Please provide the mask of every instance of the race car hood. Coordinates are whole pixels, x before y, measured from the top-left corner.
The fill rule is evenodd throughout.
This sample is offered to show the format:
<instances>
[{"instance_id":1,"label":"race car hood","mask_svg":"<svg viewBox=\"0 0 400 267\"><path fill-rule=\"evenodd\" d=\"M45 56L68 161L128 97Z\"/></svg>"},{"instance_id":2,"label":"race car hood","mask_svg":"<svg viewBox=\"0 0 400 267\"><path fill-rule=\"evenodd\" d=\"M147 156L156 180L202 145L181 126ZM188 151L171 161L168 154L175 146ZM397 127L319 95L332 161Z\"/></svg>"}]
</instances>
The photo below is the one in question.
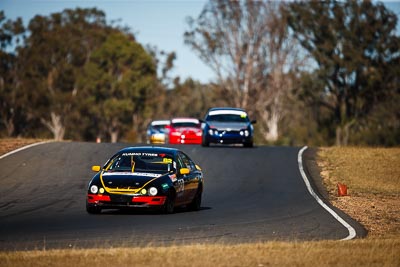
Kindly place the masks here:
<instances>
[{"instance_id":1,"label":"race car hood","mask_svg":"<svg viewBox=\"0 0 400 267\"><path fill-rule=\"evenodd\" d=\"M223 130L223 131L227 130L231 130L238 131L244 129L245 129L248 127L249 123L245 122L208 122L208 124L212 129Z\"/></svg>"},{"instance_id":2,"label":"race car hood","mask_svg":"<svg viewBox=\"0 0 400 267\"><path fill-rule=\"evenodd\" d=\"M120 172L104 172L101 177L103 183L105 187L109 188L128 189L137 189L143 187L147 183L152 180L156 179L161 176L160 174L150 173L142 173Z\"/></svg>"}]
</instances>

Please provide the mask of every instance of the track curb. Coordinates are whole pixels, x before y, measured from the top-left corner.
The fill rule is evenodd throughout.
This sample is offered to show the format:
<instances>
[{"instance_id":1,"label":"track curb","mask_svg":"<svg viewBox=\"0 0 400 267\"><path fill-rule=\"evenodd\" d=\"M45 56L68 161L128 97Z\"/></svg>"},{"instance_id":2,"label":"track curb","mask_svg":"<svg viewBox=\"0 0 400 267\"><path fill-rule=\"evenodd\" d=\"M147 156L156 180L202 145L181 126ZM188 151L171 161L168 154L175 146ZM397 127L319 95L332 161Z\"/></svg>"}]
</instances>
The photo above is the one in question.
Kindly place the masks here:
<instances>
[{"instance_id":1,"label":"track curb","mask_svg":"<svg viewBox=\"0 0 400 267\"><path fill-rule=\"evenodd\" d=\"M34 143L27 145L24 146L11 151L6 153L2 155L0 155L0 160L9 156L23 150L36 146L48 143L55 142L52 140L48 141L45 141Z\"/></svg>"},{"instance_id":2,"label":"track curb","mask_svg":"<svg viewBox=\"0 0 400 267\"><path fill-rule=\"evenodd\" d=\"M322 177L320 175L320 169L316 162L316 158L318 149L314 148L302 147L299 152L299 164L301 163L300 170L302 173L301 166L305 176L309 183L312 192L310 192L319 204L323 207L345 227L349 230L349 235L341 240L349 240L357 238L363 238L367 236L367 231L363 225L362 225L343 211L336 207L332 205L329 199L329 195L322 181ZM326 205L328 209L323 206ZM315 196L312 194L315 193ZM343 224L342 219L344 222ZM301 156L301 162L300 161Z\"/></svg>"}]
</instances>

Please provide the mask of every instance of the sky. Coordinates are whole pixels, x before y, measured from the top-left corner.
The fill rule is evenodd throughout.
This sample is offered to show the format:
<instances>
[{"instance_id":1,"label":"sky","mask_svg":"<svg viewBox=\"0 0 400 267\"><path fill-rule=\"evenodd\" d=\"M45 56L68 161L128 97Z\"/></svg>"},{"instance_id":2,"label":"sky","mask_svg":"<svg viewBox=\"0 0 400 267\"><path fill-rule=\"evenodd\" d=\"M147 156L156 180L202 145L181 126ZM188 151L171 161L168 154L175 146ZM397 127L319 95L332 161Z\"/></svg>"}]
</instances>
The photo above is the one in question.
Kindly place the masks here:
<instances>
[{"instance_id":1,"label":"sky","mask_svg":"<svg viewBox=\"0 0 400 267\"><path fill-rule=\"evenodd\" d=\"M60 12L67 8L73 9L78 7L85 8L95 7L104 11L109 22L120 19L119 25L124 26L128 26L135 35L138 42L144 46L148 45L155 46L160 50L167 52L176 52L177 58L174 63L175 66L171 74L172 77L179 76L184 80L190 77L201 82L206 83L214 79L214 75L211 71L184 42L183 33L189 28L186 21L187 16L197 18L207 2L206 0L0 0L0 10L5 11L6 18L15 19L20 16L26 25L36 15L41 15L46 16L52 13ZM384 1L385 5L400 17L400 0L396 1ZM396 32L400 32L399 24Z\"/></svg>"},{"instance_id":2,"label":"sky","mask_svg":"<svg viewBox=\"0 0 400 267\"><path fill-rule=\"evenodd\" d=\"M46 16L52 13L60 12L67 8L74 8L79 7L84 8L95 7L105 12L107 21L120 19L117 25L128 26L134 34L138 42L144 46L148 45L155 46L160 50L167 52L175 52L177 56L171 75L173 77L180 76L182 81L190 77L201 82L206 83L212 80L214 76L212 72L196 55L189 46L185 45L183 35L185 31L189 29L186 19L189 16L197 18L207 1L201 0L94 0L0 0L0 10L3 10L7 19L15 19L20 16L26 26L35 15L42 15Z\"/></svg>"}]
</instances>

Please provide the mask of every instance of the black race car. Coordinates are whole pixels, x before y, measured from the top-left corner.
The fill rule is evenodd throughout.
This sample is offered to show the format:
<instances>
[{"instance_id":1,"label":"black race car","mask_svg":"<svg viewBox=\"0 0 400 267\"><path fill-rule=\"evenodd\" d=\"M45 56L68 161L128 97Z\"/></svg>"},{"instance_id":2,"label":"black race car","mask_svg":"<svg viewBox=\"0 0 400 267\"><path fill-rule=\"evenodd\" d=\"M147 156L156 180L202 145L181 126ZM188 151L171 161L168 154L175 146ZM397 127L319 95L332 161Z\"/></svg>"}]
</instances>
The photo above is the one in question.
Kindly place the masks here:
<instances>
[{"instance_id":1,"label":"black race car","mask_svg":"<svg viewBox=\"0 0 400 267\"><path fill-rule=\"evenodd\" d=\"M103 167L97 166L92 166L92 170L98 173L92 179L89 184L87 194L86 207L88 213L100 213L102 209L137 208L158 208L165 213L173 213L175 207L184 205L193 210L200 210L203 187L203 175L200 167L193 162L185 153L177 149L162 147L129 147L123 149L118 152L107 161Z\"/></svg>"}]
</instances>

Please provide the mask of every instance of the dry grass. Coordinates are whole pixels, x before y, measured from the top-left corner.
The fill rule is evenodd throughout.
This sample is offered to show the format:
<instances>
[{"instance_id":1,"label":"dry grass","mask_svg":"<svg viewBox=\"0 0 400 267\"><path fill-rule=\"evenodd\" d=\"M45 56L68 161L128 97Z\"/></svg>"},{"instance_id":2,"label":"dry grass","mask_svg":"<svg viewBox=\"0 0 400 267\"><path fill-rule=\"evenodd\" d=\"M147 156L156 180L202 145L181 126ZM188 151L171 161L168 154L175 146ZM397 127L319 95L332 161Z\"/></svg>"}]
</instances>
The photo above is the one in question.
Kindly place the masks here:
<instances>
[{"instance_id":1,"label":"dry grass","mask_svg":"<svg viewBox=\"0 0 400 267\"><path fill-rule=\"evenodd\" d=\"M218 245L200 244L179 246L159 247L96 249L81 249L38 251L0 252L0 266L100 266L108 264L114 266L274 266L400 266L400 240L398 226L400 212L398 202L399 197L400 149L334 148L325 148L320 151L318 161L333 202L342 204L348 202L343 209L359 221L362 216L363 209L371 210L371 205L378 207L389 198L388 205L394 207L382 209L388 213L395 212L379 223L386 226L386 231L382 232L369 227L373 237L360 240L344 241L288 242L271 242L250 244L228 245ZM336 198L336 185L338 181L349 185L350 196L346 197ZM379 220L378 212L371 217L370 221ZM360 206L364 209L348 208L352 205ZM0 139L0 148L5 144Z\"/></svg>"},{"instance_id":2,"label":"dry grass","mask_svg":"<svg viewBox=\"0 0 400 267\"><path fill-rule=\"evenodd\" d=\"M322 148L319 153L318 163L322 171L321 172L325 185L329 192L332 204L343 210L364 225L369 232L369 237L387 237L389 236L400 237L400 148L375 148L334 147L330 148ZM337 182L347 184L349 196L343 197L337 197Z\"/></svg>"},{"instance_id":3,"label":"dry grass","mask_svg":"<svg viewBox=\"0 0 400 267\"><path fill-rule=\"evenodd\" d=\"M400 192L400 148L366 148L344 147L333 147L329 148L322 148L319 153L322 170L324 174L330 173L326 180L328 190L335 193L336 191L336 186L338 182L346 183L351 191L349 192L355 196L365 193L370 194L376 194L388 196L399 196Z\"/></svg>"},{"instance_id":4,"label":"dry grass","mask_svg":"<svg viewBox=\"0 0 400 267\"><path fill-rule=\"evenodd\" d=\"M400 240L361 240L345 242L335 241L305 242L275 242L234 245L206 245L202 244L182 246L135 248L93 249L83 250L61 250L0 253L0 261L3 266L100 266L107 264L114 266L258 266L309 266L313 265L320 266L399 266Z\"/></svg>"}]
</instances>

